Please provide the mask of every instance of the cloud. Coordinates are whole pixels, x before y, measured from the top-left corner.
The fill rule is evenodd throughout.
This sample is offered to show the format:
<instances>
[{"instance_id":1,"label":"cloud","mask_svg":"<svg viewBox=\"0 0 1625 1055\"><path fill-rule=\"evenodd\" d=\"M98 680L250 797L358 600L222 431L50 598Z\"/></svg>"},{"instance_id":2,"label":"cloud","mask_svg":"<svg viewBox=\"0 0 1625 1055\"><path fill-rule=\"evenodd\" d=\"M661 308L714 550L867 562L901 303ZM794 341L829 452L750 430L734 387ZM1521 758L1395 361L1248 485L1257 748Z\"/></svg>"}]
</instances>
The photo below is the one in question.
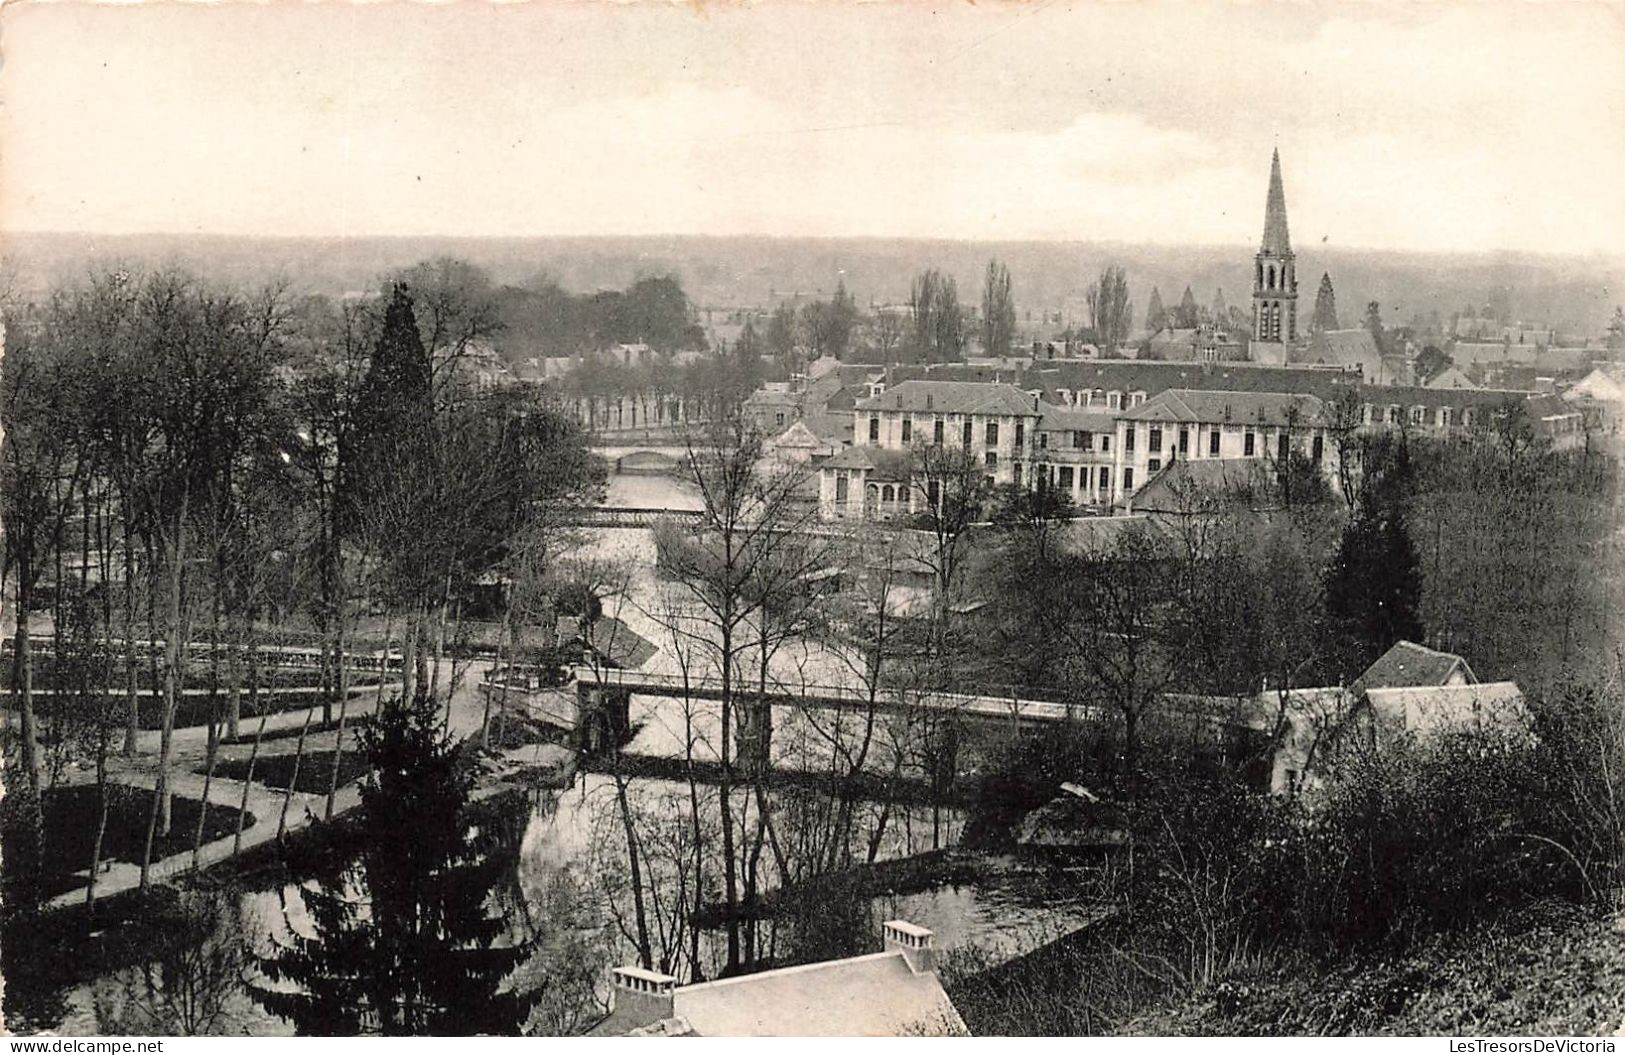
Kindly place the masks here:
<instances>
[{"instance_id":1,"label":"cloud","mask_svg":"<svg viewBox=\"0 0 1625 1055\"><path fill-rule=\"evenodd\" d=\"M50 5L8 12L0 225L36 229L455 234L734 233L1249 242L1258 238L1270 147L1281 145L1294 230L1338 244L1427 249L1612 250L1625 243L1625 114L1621 108L1625 47L1620 18L1601 9L1545 5L1104 5L1035 7L994 3L962 7L770 5L714 10L586 4L474 8L395 5L298 8Z\"/></svg>"}]
</instances>

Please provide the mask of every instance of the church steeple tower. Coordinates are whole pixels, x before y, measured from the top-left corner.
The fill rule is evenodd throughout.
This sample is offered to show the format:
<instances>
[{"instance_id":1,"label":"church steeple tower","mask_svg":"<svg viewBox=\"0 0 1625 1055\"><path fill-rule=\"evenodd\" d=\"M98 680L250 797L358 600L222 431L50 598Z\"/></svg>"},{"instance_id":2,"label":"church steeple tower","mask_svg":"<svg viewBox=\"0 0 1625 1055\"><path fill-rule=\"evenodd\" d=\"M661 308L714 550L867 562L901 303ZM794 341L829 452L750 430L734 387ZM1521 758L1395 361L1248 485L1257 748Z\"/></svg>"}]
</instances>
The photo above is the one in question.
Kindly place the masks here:
<instances>
[{"instance_id":1,"label":"church steeple tower","mask_svg":"<svg viewBox=\"0 0 1625 1055\"><path fill-rule=\"evenodd\" d=\"M1259 252L1255 255L1255 278L1253 298L1254 344L1286 345L1297 341L1296 315L1297 285L1294 254L1291 248L1278 148L1273 154L1267 200L1263 235Z\"/></svg>"}]
</instances>

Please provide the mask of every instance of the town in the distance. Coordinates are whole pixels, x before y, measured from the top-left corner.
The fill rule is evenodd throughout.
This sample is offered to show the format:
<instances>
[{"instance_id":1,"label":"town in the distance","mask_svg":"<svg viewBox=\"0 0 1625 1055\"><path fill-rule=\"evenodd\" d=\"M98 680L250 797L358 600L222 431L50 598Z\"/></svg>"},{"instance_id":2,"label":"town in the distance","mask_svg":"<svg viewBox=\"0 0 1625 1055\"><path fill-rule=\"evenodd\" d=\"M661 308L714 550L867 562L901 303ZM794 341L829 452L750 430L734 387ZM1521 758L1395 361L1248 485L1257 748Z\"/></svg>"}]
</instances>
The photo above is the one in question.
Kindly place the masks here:
<instances>
[{"instance_id":1,"label":"town in the distance","mask_svg":"<svg viewBox=\"0 0 1625 1055\"><path fill-rule=\"evenodd\" d=\"M1625 1012L1625 963L1614 921L1625 904L1625 699L1620 663L1625 564L1619 468L1625 400L1625 310L1578 258L1507 270L1437 258L1404 308L1339 291L1394 290L1410 264L1293 244L1287 158L1259 155L1263 231L1255 251L1192 250L1191 273L1247 275L1251 294L1147 282L1106 246L1078 246L1076 275L1025 277L1019 265L1073 248L867 242L734 247L697 240L679 265L573 289L539 265L515 279L520 243L380 263L333 241L262 269L221 241L144 254L140 241L26 235L5 276L4 434L4 1015L8 1031L70 1034L497 1035L1612 1034ZM586 238L551 250L579 275L600 251Z\"/></svg>"}]
</instances>

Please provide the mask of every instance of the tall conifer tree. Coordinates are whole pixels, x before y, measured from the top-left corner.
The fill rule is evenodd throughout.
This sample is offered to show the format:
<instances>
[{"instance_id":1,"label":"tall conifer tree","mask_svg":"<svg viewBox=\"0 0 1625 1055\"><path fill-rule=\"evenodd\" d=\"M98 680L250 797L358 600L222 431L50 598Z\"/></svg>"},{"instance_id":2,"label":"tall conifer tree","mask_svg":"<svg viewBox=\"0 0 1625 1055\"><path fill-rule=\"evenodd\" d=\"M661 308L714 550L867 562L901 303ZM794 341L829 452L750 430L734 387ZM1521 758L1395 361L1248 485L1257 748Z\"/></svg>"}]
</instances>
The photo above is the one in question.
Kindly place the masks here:
<instances>
[{"instance_id":1,"label":"tall conifer tree","mask_svg":"<svg viewBox=\"0 0 1625 1055\"><path fill-rule=\"evenodd\" d=\"M1311 324L1311 332L1317 333L1340 329L1337 315L1334 289L1328 273L1323 273L1317 292Z\"/></svg>"}]
</instances>

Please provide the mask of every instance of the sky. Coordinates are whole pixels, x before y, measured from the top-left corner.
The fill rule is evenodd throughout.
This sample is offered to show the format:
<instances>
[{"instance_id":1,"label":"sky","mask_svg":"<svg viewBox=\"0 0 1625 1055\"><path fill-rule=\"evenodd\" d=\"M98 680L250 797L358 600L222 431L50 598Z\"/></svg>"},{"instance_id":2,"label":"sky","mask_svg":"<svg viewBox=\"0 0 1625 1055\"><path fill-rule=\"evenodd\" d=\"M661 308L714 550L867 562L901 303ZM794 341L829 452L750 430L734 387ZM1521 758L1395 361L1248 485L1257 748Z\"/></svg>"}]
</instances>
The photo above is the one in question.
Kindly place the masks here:
<instances>
[{"instance_id":1,"label":"sky","mask_svg":"<svg viewBox=\"0 0 1625 1055\"><path fill-rule=\"evenodd\" d=\"M766 0L750 5L554 0L462 3L7 4L0 17L0 230L308 235L531 235L742 234L1242 244L1259 241L1271 149L1280 148L1294 242L1396 250L1625 252L1625 4L1479 3L978 2Z\"/></svg>"}]
</instances>

